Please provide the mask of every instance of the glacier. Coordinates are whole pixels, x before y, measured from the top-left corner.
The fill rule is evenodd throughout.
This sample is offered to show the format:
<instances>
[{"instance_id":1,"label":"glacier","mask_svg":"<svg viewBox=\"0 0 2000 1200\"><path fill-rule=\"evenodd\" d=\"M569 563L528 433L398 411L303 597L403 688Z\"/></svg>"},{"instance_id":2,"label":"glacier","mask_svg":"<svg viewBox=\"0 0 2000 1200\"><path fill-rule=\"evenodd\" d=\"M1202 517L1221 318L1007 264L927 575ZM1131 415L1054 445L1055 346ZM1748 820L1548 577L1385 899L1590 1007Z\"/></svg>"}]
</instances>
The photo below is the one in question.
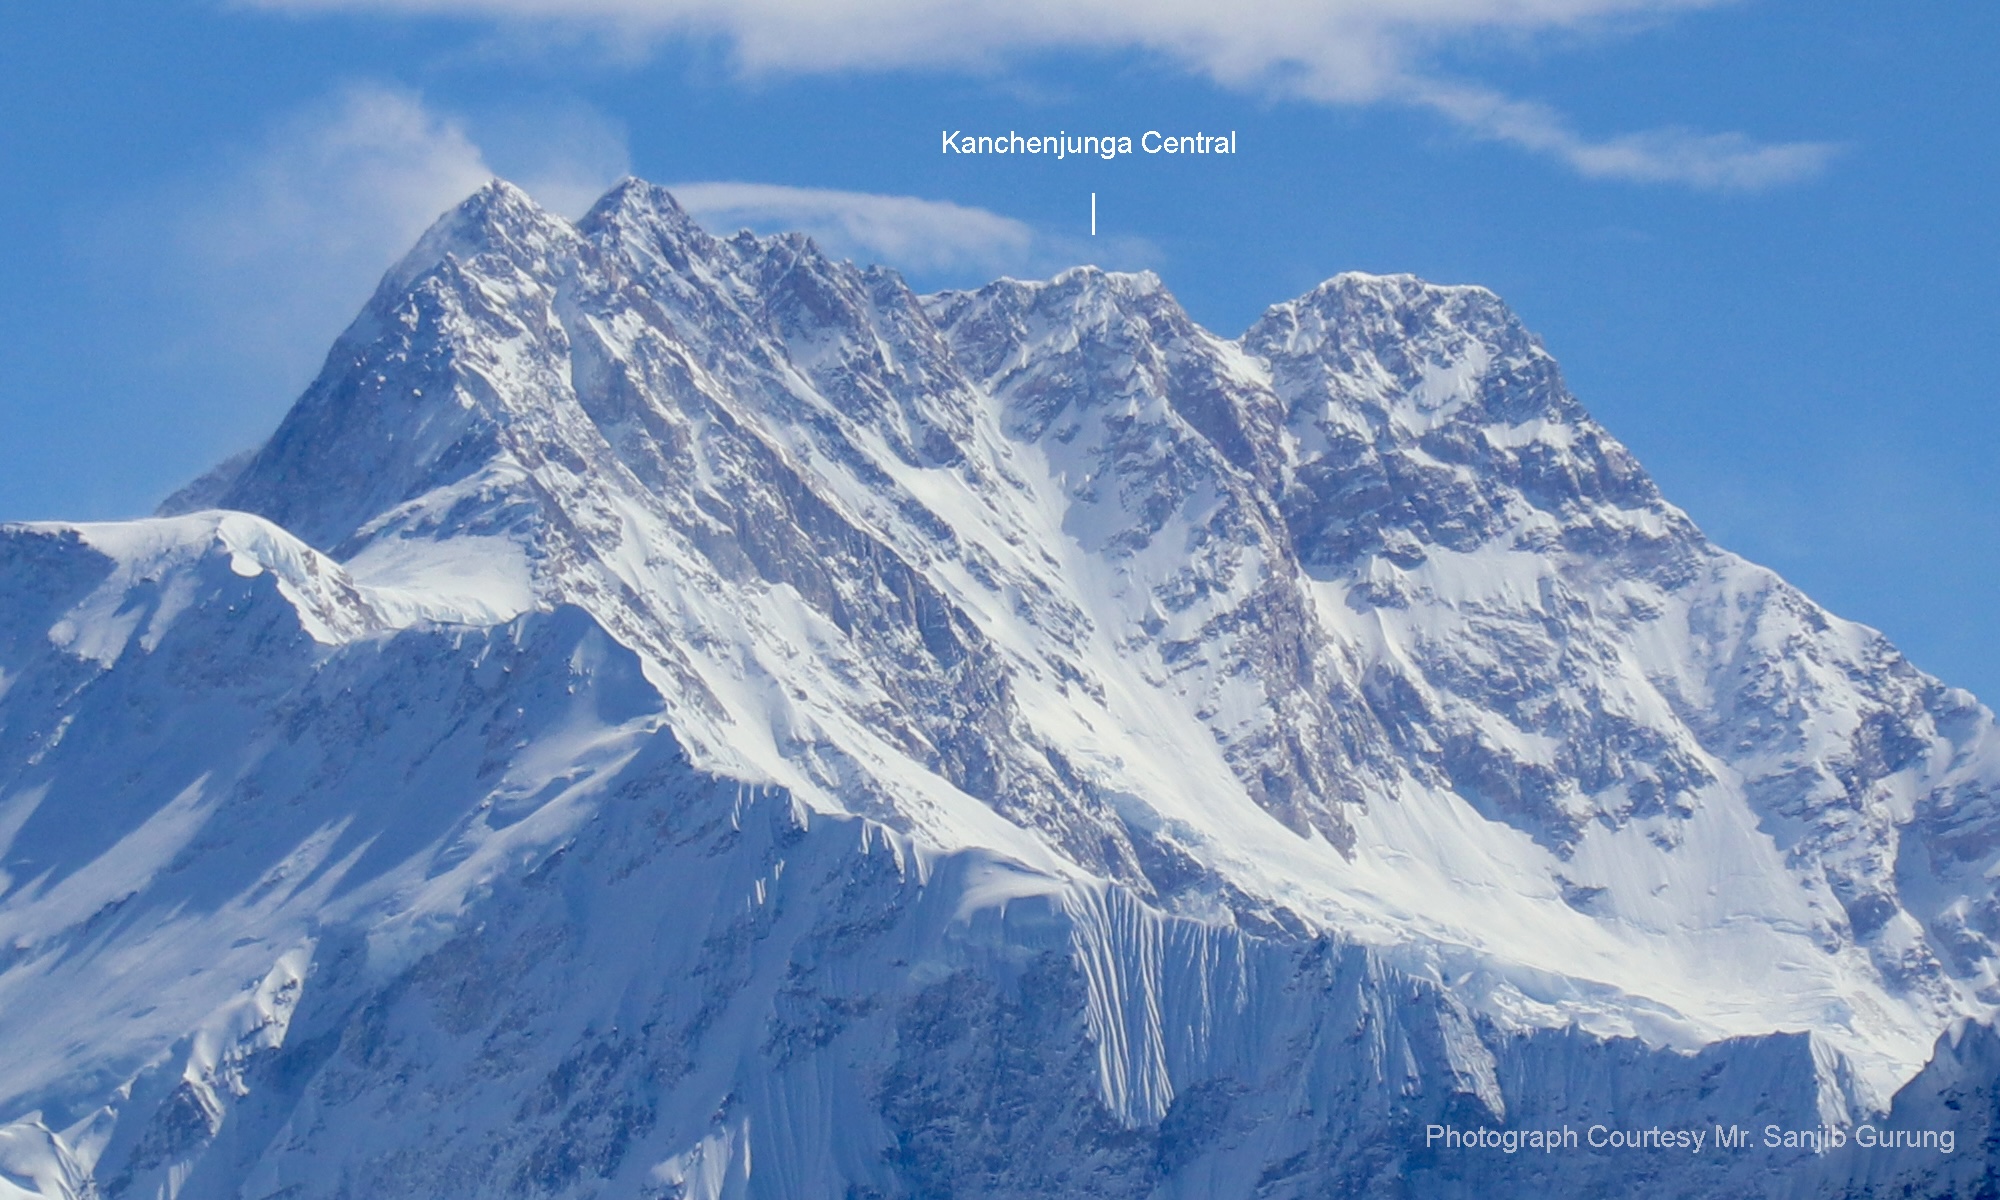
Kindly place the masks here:
<instances>
[{"instance_id":1,"label":"glacier","mask_svg":"<svg viewBox=\"0 0 2000 1200\"><path fill-rule=\"evenodd\" d=\"M498 180L440 219L384 281L268 442L190 484L145 521L0 526L0 1197L962 1197L1970 1195L1994 1173L2000 985L2000 742L1989 711L1771 573L1710 543L1566 389L1554 359L1490 291L1344 273L1225 340L1193 323L1156 276L1091 269L920 297L892 271L830 260L802 235L712 237L656 186L628 179L572 224ZM1533 1128L1952 1127L1957 1149L1506 1154L1429 1146L1428 1126Z\"/></svg>"}]
</instances>

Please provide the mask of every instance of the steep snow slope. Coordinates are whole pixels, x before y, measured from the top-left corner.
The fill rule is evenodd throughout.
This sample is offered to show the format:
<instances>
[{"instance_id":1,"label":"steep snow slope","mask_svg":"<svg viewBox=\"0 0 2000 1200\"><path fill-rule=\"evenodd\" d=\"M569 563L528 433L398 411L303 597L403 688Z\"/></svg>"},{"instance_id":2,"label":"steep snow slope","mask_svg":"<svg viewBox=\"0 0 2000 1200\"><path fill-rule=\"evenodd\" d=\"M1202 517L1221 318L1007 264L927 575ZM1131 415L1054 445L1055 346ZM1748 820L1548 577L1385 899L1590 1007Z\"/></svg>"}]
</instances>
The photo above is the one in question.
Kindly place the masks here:
<instances>
[{"instance_id":1,"label":"steep snow slope","mask_svg":"<svg viewBox=\"0 0 2000 1200\"><path fill-rule=\"evenodd\" d=\"M1541 1163L1430 1157L1417 1133L1426 1122L1843 1123L1877 1111L1994 1000L1997 742L1990 713L1764 571L1711 546L1566 391L1551 359L1490 292L1342 275L1227 341L1194 326L1156 279L1090 270L920 299L892 273L826 261L806 239L708 236L659 189L630 180L572 226L497 182L445 217L389 276L269 443L171 500L202 511L118 526L15 526L0 535L0 1110L0 1185L28 1195L1296 1195L1371 1191L1496 1195L1651 1184L1689 1195L1951 1178L1916 1160L1710 1159L1696 1168L1596 1155Z\"/></svg>"}]
</instances>

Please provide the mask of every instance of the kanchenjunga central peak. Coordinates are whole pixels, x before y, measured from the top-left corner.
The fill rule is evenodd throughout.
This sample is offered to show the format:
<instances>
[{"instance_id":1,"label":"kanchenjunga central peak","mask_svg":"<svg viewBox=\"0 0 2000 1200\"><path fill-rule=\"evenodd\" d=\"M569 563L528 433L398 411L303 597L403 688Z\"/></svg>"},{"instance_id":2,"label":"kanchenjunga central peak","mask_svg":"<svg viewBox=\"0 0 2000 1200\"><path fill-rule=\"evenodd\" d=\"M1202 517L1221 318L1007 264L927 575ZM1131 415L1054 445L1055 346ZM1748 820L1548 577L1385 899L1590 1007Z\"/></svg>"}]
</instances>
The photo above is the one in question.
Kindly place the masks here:
<instances>
[{"instance_id":1,"label":"kanchenjunga central peak","mask_svg":"<svg viewBox=\"0 0 2000 1200\"><path fill-rule=\"evenodd\" d=\"M1196 325L1155 276L1076 268L1045 280L918 296L892 271L830 260L805 236L709 235L662 188L628 179L572 224L497 181L443 217L384 281L273 435L135 522L0 527L0 1123L0 1196L191 1200L486 1197L723 1198L1965 1195L1993 1168L2000 739L1989 711L1765 570L1712 544L1566 389L1551 355L1492 292L1398 276L1338 275L1228 340ZM1425 1129L1847 1128L1956 1129L1957 1148L1494 1152L1428 1145Z\"/></svg>"}]
</instances>

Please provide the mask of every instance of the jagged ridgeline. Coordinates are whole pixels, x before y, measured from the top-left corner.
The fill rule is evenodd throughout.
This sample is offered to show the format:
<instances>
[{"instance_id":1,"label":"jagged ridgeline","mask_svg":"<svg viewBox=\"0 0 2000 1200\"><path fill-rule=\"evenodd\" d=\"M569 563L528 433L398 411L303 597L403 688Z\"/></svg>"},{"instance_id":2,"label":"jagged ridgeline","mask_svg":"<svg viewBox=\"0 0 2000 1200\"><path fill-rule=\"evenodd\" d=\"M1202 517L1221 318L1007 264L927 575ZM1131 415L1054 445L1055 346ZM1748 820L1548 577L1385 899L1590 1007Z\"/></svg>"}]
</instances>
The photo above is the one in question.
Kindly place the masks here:
<instances>
[{"instance_id":1,"label":"jagged ridgeline","mask_svg":"<svg viewBox=\"0 0 2000 1200\"><path fill-rule=\"evenodd\" d=\"M229 1200L436 1197L694 1198L1969 1195L1992 1168L1999 746L1988 711L1765 571L1711 545L1567 391L1550 356L1490 292L1342 274L1227 340L1194 325L1157 278L1093 270L919 297L892 271L829 261L805 237L710 236L657 187L628 180L572 225L497 182L445 216L388 276L269 442L188 487L150 521L0 529L0 1122L0 1196ZM1758 1130L1748 1147L1516 1153L1440 1146L1429 1130ZM1763 1131L1955 1130L1955 1148L1830 1146L1764 1146Z\"/></svg>"}]
</instances>

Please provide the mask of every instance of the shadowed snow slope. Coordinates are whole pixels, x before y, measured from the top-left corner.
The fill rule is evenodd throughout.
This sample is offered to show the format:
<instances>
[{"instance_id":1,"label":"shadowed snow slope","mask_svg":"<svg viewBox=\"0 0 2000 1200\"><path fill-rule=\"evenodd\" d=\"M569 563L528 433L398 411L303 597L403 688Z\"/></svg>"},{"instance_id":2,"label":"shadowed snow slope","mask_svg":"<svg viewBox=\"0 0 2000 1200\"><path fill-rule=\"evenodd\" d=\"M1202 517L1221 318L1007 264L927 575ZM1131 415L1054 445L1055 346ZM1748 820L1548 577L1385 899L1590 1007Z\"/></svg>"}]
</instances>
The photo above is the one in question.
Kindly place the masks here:
<instances>
[{"instance_id":1,"label":"shadowed snow slope","mask_svg":"<svg viewBox=\"0 0 2000 1200\"><path fill-rule=\"evenodd\" d=\"M1936 1153L1439 1153L1425 1125L1804 1128L1953 1112L1994 1085L2000 742L1985 708L1703 536L1565 390L1554 362L1492 293L1398 277L1339 275L1228 341L1195 326L1156 278L1090 270L920 298L892 272L830 261L801 236L712 238L656 187L628 180L572 225L497 181L445 216L391 273L269 442L207 475L146 522L0 528L0 1121L0 1197L620 1197L1594 1195L1629 1187L1682 1196L1952 1191L1989 1163L1971 1125L1944 1166Z\"/></svg>"}]
</instances>

